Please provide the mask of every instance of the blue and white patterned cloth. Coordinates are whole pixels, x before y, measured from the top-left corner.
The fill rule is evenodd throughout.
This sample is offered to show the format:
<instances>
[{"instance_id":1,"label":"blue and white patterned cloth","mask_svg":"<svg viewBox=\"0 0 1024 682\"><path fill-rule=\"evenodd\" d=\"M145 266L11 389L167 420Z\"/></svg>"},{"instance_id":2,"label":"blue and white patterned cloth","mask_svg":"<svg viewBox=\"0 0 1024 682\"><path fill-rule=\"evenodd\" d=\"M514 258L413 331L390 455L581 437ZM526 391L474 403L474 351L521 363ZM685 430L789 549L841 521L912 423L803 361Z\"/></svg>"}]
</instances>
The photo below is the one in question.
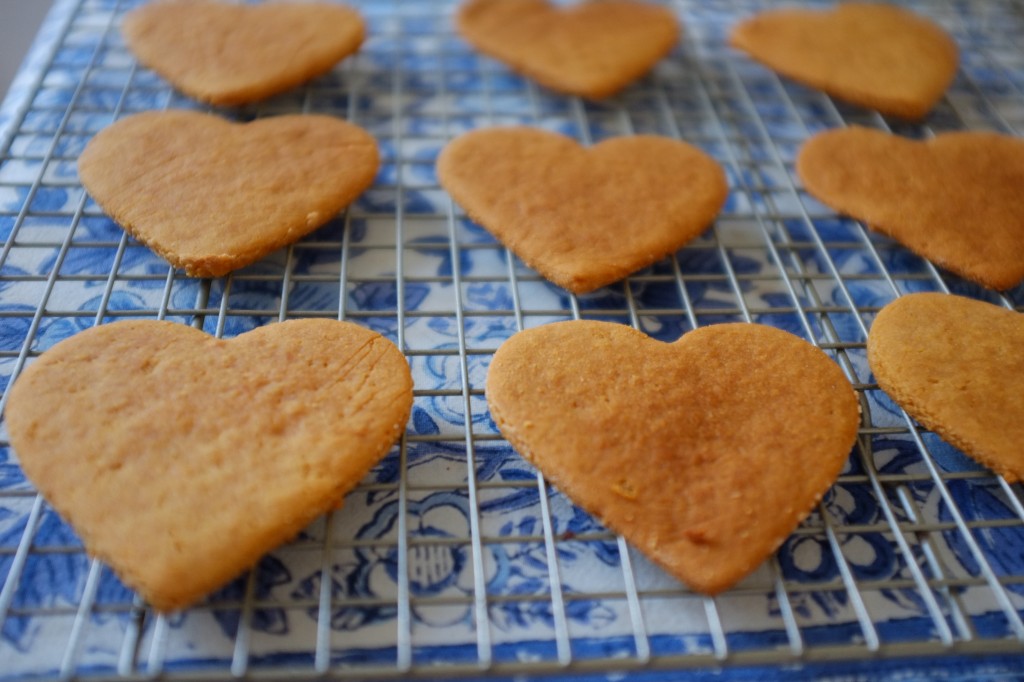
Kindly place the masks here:
<instances>
[{"instance_id":1,"label":"blue and white patterned cloth","mask_svg":"<svg viewBox=\"0 0 1024 682\"><path fill-rule=\"evenodd\" d=\"M913 5L950 29L963 51L958 80L923 126L888 120L784 80L726 47L725 34L736 19L774 4L766 0L668 2L685 24L685 40L650 75L608 102L592 103L546 91L472 51L453 33L451 0L359 0L371 36L360 53L311 84L262 104L216 113L241 120L284 113L323 112L353 121L377 136L384 161L374 186L348 212L304 240L226 278L203 282L172 270L100 212L76 180L75 159L90 137L116 118L155 108L202 108L135 63L118 35L117 22L135 2L57 0L0 114L0 390L36 355L82 329L124 317L162 317L227 337L288 317L339 316L376 330L399 344L409 357L418 391L406 437L334 515L317 523L195 609L161 618L145 609L108 569L86 557L74 532L34 495L5 439L0 455L0 681L35 676L259 675L486 675L498 680L559 671L568 679L1015 679L1024 674L1024 523L1020 485L1007 485L934 436L915 429L870 379L862 344L874 313L899 293L943 289L1021 309L1023 288L999 295L940 272L906 250L819 205L802 192L791 163L802 141L817 131L857 122L918 138L947 130L992 129L1015 135L1024 128L1024 18L1017 3L938 0ZM742 586L711 601L687 591L553 490L498 436L482 391L491 351L518 329L578 316L634 325L669 342L696 325L748 320L777 326L816 342L837 359L864 396L865 428L847 469L813 515ZM682 138L709 152L728 170L731 197L713 229L679 252L621 283L578 298L540 279L462 214L438 186L432 163L447 140L467 130L502 123L555 129L588 144L617 135L651 133Z\"/></svg>"}]
</instances>

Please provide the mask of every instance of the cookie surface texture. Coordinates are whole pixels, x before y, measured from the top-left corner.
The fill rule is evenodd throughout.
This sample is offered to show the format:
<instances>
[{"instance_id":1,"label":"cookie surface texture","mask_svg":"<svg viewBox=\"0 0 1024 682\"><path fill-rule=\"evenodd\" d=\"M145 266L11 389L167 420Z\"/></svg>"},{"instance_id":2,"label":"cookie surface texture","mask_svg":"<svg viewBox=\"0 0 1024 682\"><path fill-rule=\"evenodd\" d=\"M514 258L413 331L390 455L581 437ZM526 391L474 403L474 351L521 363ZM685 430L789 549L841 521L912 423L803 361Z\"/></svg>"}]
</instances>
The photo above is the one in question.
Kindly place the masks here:
<instances>
[{"instance_id":1,"label":"cookie surface texture","mask_svg":"<svg viewBox=\"0 0 1024 682\"><path fill-rule=\"evenodd\" d=\"M103 210L131 234L174 265L197 277L216 277L249 264L313 231L337 215L372 184L379 162L376 141L361 128L330 116L290 115L261 119L248 123L231 123L213 115L187 111L145 112L119 120L96 134L82 153L77 166L82 183Z\"/></svg>"},{"instance_id":2,"label":"cookie surface texture","mask_svg":"<svg viewBox=\"0 0 1024 682\"><path fill-rule=\"evenodd\" d=\"M807 191L835 210L863 221L870 227L897 240L912 251L965 278L998 290L1012 287L1024 278L1024 203L1020 199L1024 178L1024 141L1008 136L983 132L944 133L921 143L859 126L820 133L807 141L798 154L796 170Z\"/></svg>"},{"instance_id":3,"label":"cookie surface texture","mask_svg":"<svg viewBox=\"0 0 1024 682\"><path fill-rule=\"evenodd\" d=\"M909 120L919 120L928 113L953 81L958 67L958 49L955 42L940 26L921 16L896 6L870 3L844 2L829 11L783 8L760 13L736 25L730 35L730 44L777 72L843 100Z\"/></svg>"},{"instance_id":4,"label":"cookie surface texture","mask_svg":"<svg viewBox=\"0 0 1024 682\"><path fill-rule=\"evenodd\" d=\"M935 293L918 293L900 297L882 309L871 326L867 346L869 364L881 388L911 416L968 455L1013 482L1024 479L1024 358L1019 351L1024 345L1024 315L987 303L958 296Z\"/></svg>"},{"instance_id":5,"label":"cookie surface texture","mask_svg":"<svg viewBox=\"0 0 1024 682\"><path fill-rule=\"evenodd\" d=\"M702 233L711 224L726 200L728 188L724 172L717 162L693 146L667 138L651 136L619 137L585 148L565 136L536 129L515 127L485 129L464 134L447 145L438 157L437 168L440 183L474 220L482 225L526 263L550 281L576 293L584 293L618 280L672 253Z\"/></svg>"},{"instance_id":6,"label":"cookie surface texture","mask_svg":"<svg viewBox=\"0 0 1024 682\"><path fill-rule=\"evenodd\" d=\"M288 90L328 71L340 60L356 51L363 41L365 32L364 22L357 11L343 6L324 3L295 3L273 2L257 5L234 4L209 0L163 0L141 6L125 15L122 31L128 47L144 65L154 70L190 97L216 105L236 105L261 100Z\"/></svg>"},{"instance_id":7,"label":"cookie surface texture","mask_svg":"<svg viewBox=\"0 0 1024 682\"><path fill-rule=\"evenodd\" d=\"M556 7L546 0L469 0L460 7L456 17L456 29L476 49L506 64L512 69L556 91L597 99L611 96L648 72L678 42L679 25L674 15L665 8L633 0L605 0L579 3L568 7Z\"/></svg>"},{"instance_id":8,"label":"cookie surface texture","mask_svg":"<svg viewBox=\"0 0 1024 682\"><path fill-rule=\"evenodd\" d=\"M508 441L576 503L623 536L649 558L698 592L713 594L729 588L759 566L799 524L839 475L856 437L860 413L856 396L839 367L817 348L786 332L756 324L726 324L700 328L667 345L623 325L591 321L552 323L514 335L497 350L487 376L486 397L493 418Z\"/></svg>"},{"instance_id":9,"label":"cookie surface texture","mask_svg":"<svg viewBox=\"0 0 1024 682\"><path fill-rule=\"evenodd\" d=\"M230 340L219 340L184 325L152 321L129 321L100 326L72 337L46 352L15 381L5 413L12 445L24 471L51 505L76 529L89 553L103 560L157 609L165 611L187 606L256 563L263 554L294 536L318 516L336 507L400 436L412 407L412 382L406 360L386 338L350 323L307 319L268 325Z\"/></svg>"}]
</instances>

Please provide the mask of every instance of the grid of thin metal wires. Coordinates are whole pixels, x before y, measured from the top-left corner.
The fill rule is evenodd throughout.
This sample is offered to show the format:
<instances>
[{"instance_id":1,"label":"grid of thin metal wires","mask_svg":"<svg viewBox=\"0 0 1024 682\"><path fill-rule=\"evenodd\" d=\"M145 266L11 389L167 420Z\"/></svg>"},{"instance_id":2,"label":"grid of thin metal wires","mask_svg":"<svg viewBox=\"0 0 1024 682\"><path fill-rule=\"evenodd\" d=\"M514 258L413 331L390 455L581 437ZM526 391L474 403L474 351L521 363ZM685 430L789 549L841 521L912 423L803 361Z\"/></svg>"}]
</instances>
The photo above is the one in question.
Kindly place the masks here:
<instances>
[{"instance_id":1,"label":"grid of thin metal wires","mask_svg":"<svg viewBox=\"0 0 1024 682\"><path fill-rule=\"evenodd\" d=\"M73 164L88 138L109 122L140 110L197 106L130 59L116 28L130 2L79 0L59 5L68 11L44 68L0 151L0 374L5 388L32 359L72 331L126 317L168 318L226 337L281 319L317 316L350 320L384 332L407 354L417 379L416 403L421 419L339 513L332 513L235 584L182 617L153 614L93 560L18 472L6 440L0 504L6 514L0 531L0 669L56 677L372 676L670 669L1024 652L1024 511L1020 488L973 466L950 467L942 444L904 414L879 415L880 393L867 372L863 347L872 318L882 305L907 291L934 290L966 294L1021 310L1023 289L997 294L965 283L807 198L792 168L795 151L815 131L857 123L920 138L948 130L991 129L1017 135L1024 124L1024 56L1015 44L1024 20L1017 3L923 2L915 6L950 29L964 53L957 81L924 127L895 122L789 83L724 46L730 23L771 4L757 0L669 2L685 24L685 40L654 73L607 103L594 103L550 93L469 50L451 30L452 1L356 2L369 21L370 37L360 54L296 93L222 115L246 119L283 113L327 112L366 127L380 140L384 165L374 187L339 219L262 263L217 280L194 280L172 269L107 222L78 184ZM516 330L571 317L627 323L666 341L700 325L729 320L775 324L811 340L835 358L861 395L865 420L850 464L831 493L769 563L737 588L716 598L701 597L659 574L621 540L590 522L571 526L572 505L510 451L486 417L482 379L495 346ZM675 256L593 295L573 297L544 282L468 221L433 180L432 163L444 142L469 129L510 122L564 131L587 145L613 135L653 133L685 140L710 152L729 173L731 199L714 227ZM344 568L371 557L392 577L388 588L357 590ZM462 509L464 531L439 532L423 520L436 509ZM357 528L386 510L393 524L377 535L355 534ZM275 587L275 571L310 576L304 589ZM515 588L496 579L539 570L539 581ZM862 561L867 545L890 559L886 569ZM797 570L813 548L821 574ZM610 580L595 586L579 576L595 567ZM592 547L612 557L598 567Z\"/></svg>"}]
</instances>

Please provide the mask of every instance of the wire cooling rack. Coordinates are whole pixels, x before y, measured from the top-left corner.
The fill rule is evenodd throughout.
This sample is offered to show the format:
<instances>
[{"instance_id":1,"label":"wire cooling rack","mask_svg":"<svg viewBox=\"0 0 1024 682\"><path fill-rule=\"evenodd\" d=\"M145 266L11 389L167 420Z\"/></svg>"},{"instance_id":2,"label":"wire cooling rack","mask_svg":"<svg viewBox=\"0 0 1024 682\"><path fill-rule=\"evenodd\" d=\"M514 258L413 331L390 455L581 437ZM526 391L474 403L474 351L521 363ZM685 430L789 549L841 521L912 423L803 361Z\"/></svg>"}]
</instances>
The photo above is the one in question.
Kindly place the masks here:
<instances>
[{"instance_id":1,"label":"wire cooling rack","mask_svg":"<svg viewBox=\"0 0 1024 682\"><path fill-rule=\"evenodd\" d=\"M997 294L958 279L808 198L793 170L794 153L814 131L856 123L920 138L947 130L992 129L1015 135L1024 128L1024 19L1018 3L939 1L912 5L950 30L963 52L957 80L924 125L907 125L842 103L778 77L725 45L727 30L736 20L775 3L758 0L669 2L685 25L683 42L648 76L611 101L594 103L549 92L472 52L452 31L453 3L445 0L354 1L369 22L369 38L360 53L309 85L261 105L217 112L241 120L290 112L329 113L362 125L379 139L384 164L373 187L343 215L300 242L224 279L196 280L174 270L108 220L82 190L74 164L89 137L117 118L148 109L199 108L129 56L117 27L130 2L58 0L0 120L0 389L51 345L90 326L128 317L164 318L228 337L282 319L317 316L350 320L388 335L407 355L416 381L414 413L401 442L337 511L263 559L255 569L187 612L164 616L151 612L101 564L86 557L76 536L34 491L0 431L0 677L153 678L602 675L751 677L817 675L853 669L866 676L993 676L1024 667L1024 510L1020 485L1009 485L916 425L877 389L865 362L865 334L879 308L903 292L951 291L1020 310L1024 288ZM837 360L861 395L863 426L847 467L820 505L769 561L740 585L712 600L688 591L568 502L510 449L489 419L482 386L493 349L518 329L575 317L630 324L668 342L694 327L725 321L753 321L781 327L814 342ZM594 294L576 297L538 278L464 215L437 185L432 163L445 142L464 131L497 124L525 124L564 132L587 144L615 135L651 133L687 140L712 154L729 172L730 198L715 226L676 255Z\"/></svg>"}]
</instances>

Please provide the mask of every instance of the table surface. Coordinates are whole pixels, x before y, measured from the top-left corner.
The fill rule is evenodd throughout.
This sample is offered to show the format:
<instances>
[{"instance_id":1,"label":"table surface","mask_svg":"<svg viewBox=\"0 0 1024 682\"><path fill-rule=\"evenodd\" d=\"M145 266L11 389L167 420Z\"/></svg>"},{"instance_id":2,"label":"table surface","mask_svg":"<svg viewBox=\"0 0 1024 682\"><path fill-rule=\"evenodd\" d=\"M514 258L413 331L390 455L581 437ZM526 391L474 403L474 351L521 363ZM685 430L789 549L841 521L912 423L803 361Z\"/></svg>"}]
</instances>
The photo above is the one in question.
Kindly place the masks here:
<instances>
[{"instance_id":1,"label":"table surface","mask_svg":"<svg viewBox=\"0 0 1024 682\"><path fill-rule=\"evenodd\" d=\"M49 3L29 0L0 0L0 65L0 101L7 92L49 8Z\"/></svg>"},{"instance_id":2,"label":"table surface","mask_svg":"<svg viewBox=\"0 0 1024 682\"><path fill-rule=\"evenodd\" d=\"M783 79L727 47L724 35L738 19L776 4L770 0L666 1L685 24L685 39L654 71L616 97L599 104L553 93L476 54L453 33L451 0L352 0L368 20L369 37L359 54L302 88L258 105L213 112L240 121L287 113L326 113L358 123L377 138L384 162L374 185L348 211L298 243L227 277L200 281L175 270L105 217L79 184L74 163L90 137L116 119L152 109L203 108L136 63L116 29L131 0L58 0L0 116L0 388L47 348L86 328L122 319L163 318L228 338L279 320L312 316L345 319L385 334L407 354L417 384L413 416L400 443L347 499L344 509L318 521L247 574L192 609L171 616L153 613L104 566L86 556L77 537L26 481L0 429L0 678L298 677L564 676L669 679L816 677L1002 679L1024 668L1024 494L917 425L878 389L867 366L863 342L879 308L913 290L957 293L1021 311L1024 287L998 293L965 282L809 198L792 168L799 145L817 132L854 123L919 139L952 130L1024 131L1024 59L1018 44L1023 25L1019 2L910 2L949 30L962 49L961 69L947 95L921 125L891 120ZM861 397L865 421L847 467L823 501L768 562L736 588L711 600L680 586L553 488L502 439L488 414L482 386L496 346L519 329L576 317L631 325L665 342L706 323L753 322L778 326L818 345L839 363ZM683 139L711 154L728 171L730 196L715 226L676 254L592 295L573 296L540 278L467 217L438 186L433 166L440 148L459 133L498 123L539 126L590 144L615 136L648 133Z\"/></svg>"}]
</instances>

